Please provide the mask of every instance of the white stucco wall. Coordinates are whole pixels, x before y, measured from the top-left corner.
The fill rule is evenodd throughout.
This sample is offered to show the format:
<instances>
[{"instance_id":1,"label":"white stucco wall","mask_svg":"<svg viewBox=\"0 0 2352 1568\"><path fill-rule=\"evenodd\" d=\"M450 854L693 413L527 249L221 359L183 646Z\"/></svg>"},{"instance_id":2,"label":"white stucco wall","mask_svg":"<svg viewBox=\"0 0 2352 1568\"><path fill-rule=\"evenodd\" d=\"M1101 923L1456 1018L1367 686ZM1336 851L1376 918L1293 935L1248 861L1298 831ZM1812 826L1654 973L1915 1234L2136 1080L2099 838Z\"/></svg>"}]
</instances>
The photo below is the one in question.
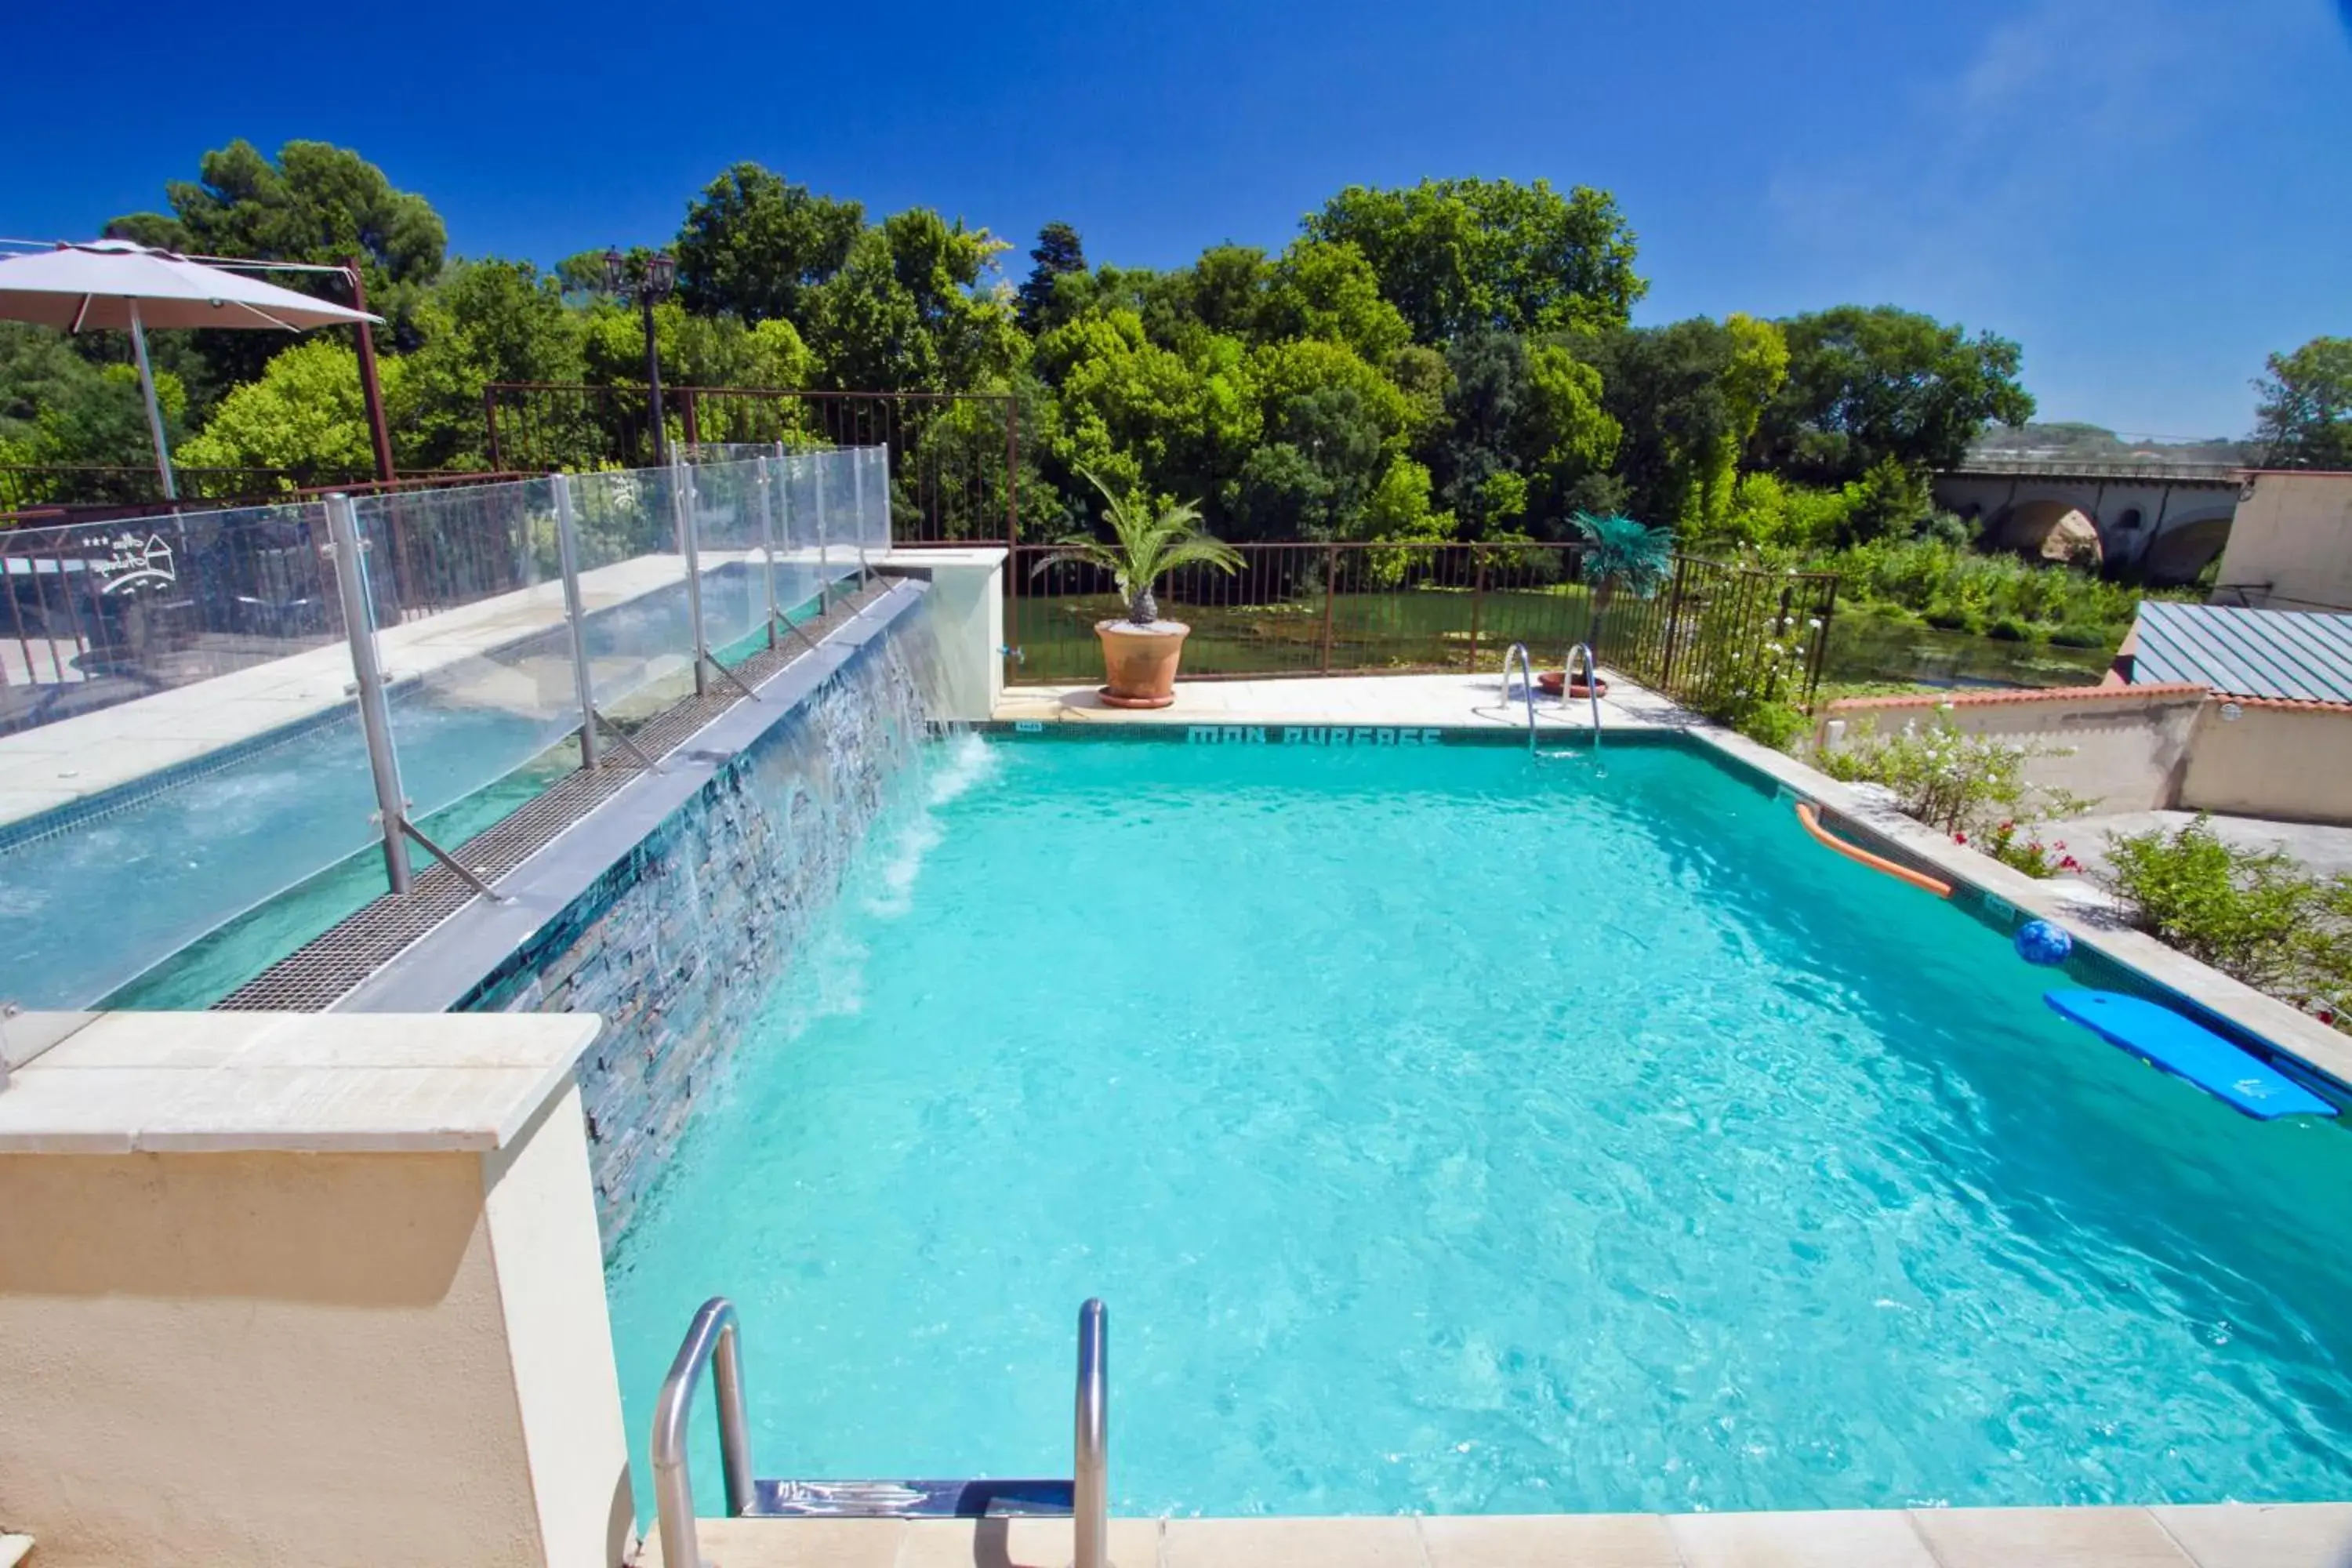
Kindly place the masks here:
<instances>
[{"instance_id":1,"label":"white stucco wall","mask_svg":"<svg viewBox=\"0 0 2352 1568\"><path fill-rule=\"evenodd\" d=\"M1845 699L1828 705L1817 728L1817 742L1826 750L1839 750L1868 729L1889 734L1912 722L1928 724L1946 713L1961 731L2048 745L2055 753L2029 760L2024 775L2036 785L2071 793L2112 812L2171 806L2188 766L2189 749L2208 692L2201 685L2135 688L2079 688L2033 693L2010 692L1937 698L1905 697Z\"/></svg>"},{"instance_id":2,"label":"white stucco wall","mask_svg":"<svg viewBox=\"0 0 2352 1568\"><path fill-rule=\"evenodd\" d=\"M2240 500L2212 602L2294 610L2352 610L2352 474L2263 472L2252 477L2250 494Z\"/></svg>"},{"instance_id":3,"label":"white stucco wall","mask_svg":"<svg viewBox=\"0 0 2352 1568\"><path fill-rule=\"evenodd\" d=\"M2200 721L2178 803L2182 808L2322 823L2352 824L2352 710L2310 704L2235 701L2218 700Z\"/></svg>"},{"instance_id":4,"label":"white stucco wall","mask_svg":"<svg viewBox=\"0 0 2352 1568\"><path fill-rule=\"evenodd\" d=\"M1001 548L898 549L879 559L882 568L927 576L932 584L928 605L940 655L939 699L945 710L932 714L934 718L975 721L991 719L1003 689L1003 574L1008 552Z\"/></svg>"},{"instance_id":5,"label":"white stucco wall","mask_svg":"<svg viewBox=\"0 0 2352 1568\"><path fill-rule=\"evenodd\" d=\"M628 1544L632 1503L572 1058L594 1033L593 1018L349 1018L157 1014L105 1016L26 1066L0 1094L0 1531L30 1534L40 1568L130 1568L184 1564L614 1568Z\"/></svg>"}]
</instances>

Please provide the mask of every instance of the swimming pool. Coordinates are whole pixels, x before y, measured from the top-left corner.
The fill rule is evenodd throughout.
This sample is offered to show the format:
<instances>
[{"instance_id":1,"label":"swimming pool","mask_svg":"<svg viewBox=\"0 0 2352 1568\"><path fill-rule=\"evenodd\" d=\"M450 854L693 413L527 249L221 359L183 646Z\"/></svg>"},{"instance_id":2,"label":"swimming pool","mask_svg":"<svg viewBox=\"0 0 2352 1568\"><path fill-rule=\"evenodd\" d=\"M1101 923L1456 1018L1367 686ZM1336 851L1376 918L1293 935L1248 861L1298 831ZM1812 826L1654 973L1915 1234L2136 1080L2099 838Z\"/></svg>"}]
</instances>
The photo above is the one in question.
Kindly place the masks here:
<instances>
[{"instance_id":1,"label":"swimming pool","mask_svg":"<svg viewBox=\"0 0 2352 1568\"><path fill-rule=\"evenodd\" d=\"M1496 747L1244 747L964 737L936 746L815 945L779 992L607 1270L634 1462L642 1465L651 1398L695 1305L726 1292L743 1310L756 1468L772 1477L1067 1474L1074 1309L1095 1293L1112 1310L1113 1508L1130 1513L1650 1510L2335 1499L2352 1482L2352 1142L2331 1125L2252 1122L2054 1018L2039 1000L2052 981L1963 911L1822 851L1772 797L1695 748L1612 748L1605 772ZM696 1475L717 1508L707 1418Z\"/></svg>"},{"instance_id":2,"label":"swimming pool","mask_svg":"<svg viewBox=\"0 0 2352 1568\"><path fill-rule=\"evenodd\" d=\"M249 740L142 795L135 785L107 809L44 832L40 822L0 827L0 997L37 1007L204 1008L386 891L372 776L356 708L345 707ZM559 627L394 686L389 711L404 788L422 827L444 846L458 846L542 793L577 763L569 645ZM588 616L584 644L600 678L600 712L651 712L689 691L693 632L683 582ZM702 574L704 626L723 663L735 664L765 643L765 598L761 575L738 562ZM780 601L795 621L814 612L824 578L798 567L778 570Z\"/></svg>"}]
</instances>

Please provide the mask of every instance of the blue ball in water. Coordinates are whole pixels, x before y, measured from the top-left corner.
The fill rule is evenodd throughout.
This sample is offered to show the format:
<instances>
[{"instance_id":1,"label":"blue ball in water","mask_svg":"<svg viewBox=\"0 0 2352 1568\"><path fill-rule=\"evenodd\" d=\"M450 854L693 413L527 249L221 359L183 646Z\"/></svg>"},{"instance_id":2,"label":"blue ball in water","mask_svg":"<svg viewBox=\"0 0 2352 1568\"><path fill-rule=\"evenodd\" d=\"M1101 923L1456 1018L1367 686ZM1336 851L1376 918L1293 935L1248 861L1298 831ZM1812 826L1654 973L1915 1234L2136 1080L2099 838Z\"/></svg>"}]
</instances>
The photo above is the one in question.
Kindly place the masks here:
<instances>
[{"instance_id":1,"label":"blue ball in water","mask_svg":"<svg viewBox=\"0 0 2352 1568\"><path fill-rule=\"evenodd\" d=\"M2045 921L2033 920L2021 926L2014 935L2014 947L2020 957L2036 965L2053 966L2063 964L2071 953L2073 940L2069 933Z\"/></svg>"}]
</instances>

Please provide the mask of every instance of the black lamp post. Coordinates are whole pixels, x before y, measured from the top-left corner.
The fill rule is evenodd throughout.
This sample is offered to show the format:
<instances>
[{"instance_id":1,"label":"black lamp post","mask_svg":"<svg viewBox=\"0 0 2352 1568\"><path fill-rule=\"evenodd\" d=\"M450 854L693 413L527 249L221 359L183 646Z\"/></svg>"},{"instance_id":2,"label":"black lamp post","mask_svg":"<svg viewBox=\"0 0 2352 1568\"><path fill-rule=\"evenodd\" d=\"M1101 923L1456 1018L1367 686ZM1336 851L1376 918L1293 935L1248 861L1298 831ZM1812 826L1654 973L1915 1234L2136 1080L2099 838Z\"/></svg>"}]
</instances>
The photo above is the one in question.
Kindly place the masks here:
<instances>
[{"instance_id":1,"label":"black lamp post","mask_svg":"<svg viewBox=\"0 0 2352 1568\"><path fill-rule=\"evenodd\" d=\"M633 280L627 274L625 257L616 249L607 249L604 259L606 290L619 298L634 294L642 311L651 414L653 453L656 467L665 463L665 426L657 350L653 314L655 305L673 293L676 279L676 261L667 252L656 252L648 258L642 276Z\"/></svg>"}]
</instances>

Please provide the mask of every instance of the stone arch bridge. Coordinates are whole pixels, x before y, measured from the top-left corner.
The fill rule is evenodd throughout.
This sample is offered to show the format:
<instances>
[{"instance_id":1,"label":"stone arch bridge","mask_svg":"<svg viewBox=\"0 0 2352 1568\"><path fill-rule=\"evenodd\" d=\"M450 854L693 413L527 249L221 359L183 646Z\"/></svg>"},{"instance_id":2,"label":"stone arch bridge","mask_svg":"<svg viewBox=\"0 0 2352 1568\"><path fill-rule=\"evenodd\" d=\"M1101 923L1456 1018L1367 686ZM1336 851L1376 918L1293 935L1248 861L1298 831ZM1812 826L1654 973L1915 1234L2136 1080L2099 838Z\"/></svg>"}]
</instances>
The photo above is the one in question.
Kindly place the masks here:
<instances>
[{"instance_id":1,"label":"stone arch bridge","mask_svg":"<svg viewBox=\"0 0 2352 1568\"><path fill-rule=\"evenodd\" d=\"M1997 547L2060 557L2083 556L2110 571L2123 571L2156 585L2189 583L2222 552L2249 471L2224 465L2152 462L2097 464L1978 458L1935 476L1933 489L1937 505L1981 524L1987 542Z\"/></svg>"}]
</instances>

